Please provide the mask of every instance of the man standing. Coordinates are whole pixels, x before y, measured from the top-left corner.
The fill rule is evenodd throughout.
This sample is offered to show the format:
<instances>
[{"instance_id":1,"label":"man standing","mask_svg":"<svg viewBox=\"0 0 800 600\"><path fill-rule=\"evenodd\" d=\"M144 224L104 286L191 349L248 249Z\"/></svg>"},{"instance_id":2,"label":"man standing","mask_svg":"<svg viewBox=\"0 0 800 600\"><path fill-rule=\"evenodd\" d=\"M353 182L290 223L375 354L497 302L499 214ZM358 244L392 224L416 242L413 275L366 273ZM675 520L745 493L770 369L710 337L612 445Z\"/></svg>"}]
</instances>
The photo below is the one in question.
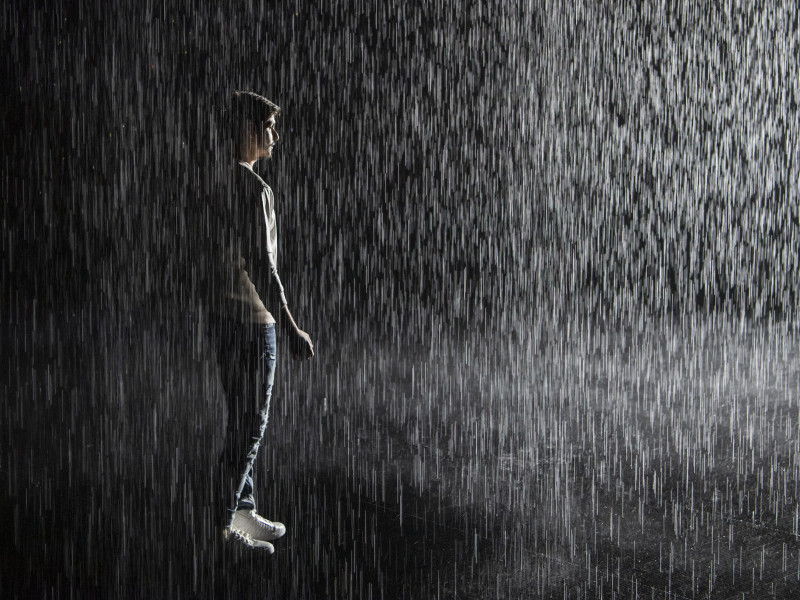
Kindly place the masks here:
<instances>
[{"instance_id":1,"label":"man standing","mask_svg":"<svg viewBox=\"0 0 800 600\"><path fill-rule=\"evenodd\" d=\"M290 312L277 269L277 231L273 191L252 168L257 160L270 157L279 138L275 124L281 108L254 92L236 91L232 97L229 123L234 161L230 172L224 174L210 201L210 220L205 224L212 237L213 252L207 274L207 299L210 330L227 399L228 417L224 450L220 458L217 514L215 518L224 516L223 531L226 539L274 553L272 541L285 534L284 524L267 520L257 513L253 484L253 466L267 425L276 363L276 318L294 359L309 359L314 355L311 337L297 326Z\"/></svg>"}]
</instances>

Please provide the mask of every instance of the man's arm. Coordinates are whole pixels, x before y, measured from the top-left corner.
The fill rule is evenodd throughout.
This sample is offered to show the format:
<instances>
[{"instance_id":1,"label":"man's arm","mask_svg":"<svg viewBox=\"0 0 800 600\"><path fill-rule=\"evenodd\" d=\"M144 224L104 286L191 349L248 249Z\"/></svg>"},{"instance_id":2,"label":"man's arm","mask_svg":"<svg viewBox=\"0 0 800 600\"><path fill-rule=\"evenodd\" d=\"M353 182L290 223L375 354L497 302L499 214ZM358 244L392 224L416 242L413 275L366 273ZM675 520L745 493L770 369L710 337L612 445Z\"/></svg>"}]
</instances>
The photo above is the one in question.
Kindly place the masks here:
<instances>
[{"instance_id":1,"label":"man's arm","mask_svg":"<svg viewBox=\"0 0 800 600\"><path fill-rule=\"evenodd\" d=\"M288 340L291 356L297 360L311 359L314 355L313 344L309 335L298 327L289 309L282 283L278 274L271 252L269 255L271 275L270 279L268 303L270 307L281 306L277 319L284 334Z\"/></svg>"},{"instance_id":2,"label":"man's arm","mask_svg":"<svg viewBox=\"0 0 800 600\"><path fill-rule=\"evenodd\" d=\"M289 343L290 352L293 358L297 360L306 360L312 358L314 354L313 344L309 335L298 327L293 318L289 310L288 306L283 306L279 319L282 330L287 336Z\"/></svg>"},{"instance_id":3,"label":"man's arm","mask_svg":"<svg viewBox=\"0 0 800 600\"><path fill-rule=\"evenodd\" d=\"M266 234L265 244L269 270L269 280L266 287L268 309L273 309L277 306L280 310L275 315L288 341L291 355L297 360L310 359L314 354L312 342L309 335L298 327L290 311L282 283L277 271L276 258L275 239L272 235L276 229L274 207L274 199L270 188L265 183L261 198L262 202L263 218L266 226L263 230Z\"/></svg>"}]
</instances>

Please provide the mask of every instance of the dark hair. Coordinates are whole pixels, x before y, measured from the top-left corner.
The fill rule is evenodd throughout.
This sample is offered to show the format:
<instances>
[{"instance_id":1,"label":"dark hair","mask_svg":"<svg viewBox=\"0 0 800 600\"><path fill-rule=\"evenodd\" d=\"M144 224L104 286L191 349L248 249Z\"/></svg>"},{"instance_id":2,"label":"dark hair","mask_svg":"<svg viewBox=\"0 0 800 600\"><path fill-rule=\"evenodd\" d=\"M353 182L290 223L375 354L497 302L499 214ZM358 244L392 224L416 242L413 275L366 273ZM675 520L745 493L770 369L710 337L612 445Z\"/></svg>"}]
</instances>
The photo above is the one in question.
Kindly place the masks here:
<instances>
[{"instance_id":1,"label":"dark hair","mask_svg":"<svg viewBox=\"0 0 800 600\"><path fill-rule=\"evenodd\" d=\"M232 96L231 103L231 124L235 130L241 127L245 120L250 120L253 124L258 125L278 115L281 111L280 107L264 97L251 91L235 91Z\"/></svg>"}]
</instances>

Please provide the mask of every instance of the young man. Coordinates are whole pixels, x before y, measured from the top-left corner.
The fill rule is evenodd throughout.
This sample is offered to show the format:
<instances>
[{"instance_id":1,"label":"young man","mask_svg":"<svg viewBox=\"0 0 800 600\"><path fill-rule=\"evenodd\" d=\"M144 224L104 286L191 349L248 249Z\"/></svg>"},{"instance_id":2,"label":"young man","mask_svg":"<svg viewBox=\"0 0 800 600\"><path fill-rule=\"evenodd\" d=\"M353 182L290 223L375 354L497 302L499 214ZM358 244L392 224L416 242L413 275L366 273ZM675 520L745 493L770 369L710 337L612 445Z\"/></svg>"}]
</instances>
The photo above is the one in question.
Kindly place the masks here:
<instances>
[{"instance_id":1,"label":"young man","mask_svg":"<svg viewBox=\"0 0 800 600\"><path fill-rule=\"evenodd\" d=\"M207 281L207 295L210 330L227 399L228 419L224 450L220 458L217 517L224 517L224 538L273 553L271 541L283 536L286 530L283 524L265 519L256 512L253 484L253 466L267 425L276 361L276 319L280 324L294 359L309 359L314 355L311 337L297 326L289 310L277 267L277 233L273 191L252 168L257 160L271 157L278 139L276 120L281 108L254 92L237 91L231 99L232 171L222 174L211 200L211 217L206 225L211 234L213 250Z\"/></svg>"}]
</instances>

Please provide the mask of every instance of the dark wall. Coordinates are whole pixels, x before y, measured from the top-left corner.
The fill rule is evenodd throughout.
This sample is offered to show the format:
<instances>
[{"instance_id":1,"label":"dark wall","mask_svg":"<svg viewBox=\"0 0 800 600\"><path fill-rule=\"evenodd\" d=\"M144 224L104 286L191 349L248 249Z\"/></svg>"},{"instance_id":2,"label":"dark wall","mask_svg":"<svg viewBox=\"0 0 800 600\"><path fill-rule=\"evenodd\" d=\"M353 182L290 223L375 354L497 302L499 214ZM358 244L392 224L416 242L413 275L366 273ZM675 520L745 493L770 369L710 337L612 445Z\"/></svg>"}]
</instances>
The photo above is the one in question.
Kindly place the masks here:
<instances>
[{"instance_id":1,"label":"dark wall","mask_svg":"<svg viewBox=\"0 0 800 600\"><path fill-rule=\"evenodd\" d=\"M3 7L4 71L4 279L10 315L24 313L34 297L39 305L146 314L156 307L192 304L192 264L186 221L197 205L199 183L224 162L218 112L232 88L260 90L282 106L281 144L274 160L259 167L278 195L283 267L293 305L322 334L357 325L389 335L399 329L425 331L432 320L453 328L483 323L488 314L501 328L524 326L543 313L590 313L628 318L637 314L707 310L794 316L798 283L797 38L797 15L762 9L657 12L630 6L608 9L513 7L489 1L469 7L402 3L391 9L367 4L271 8L248 2L234 10L208 6L169 9L153 3L76 8L11 5Z\"/></svg>"}]
</instances>

